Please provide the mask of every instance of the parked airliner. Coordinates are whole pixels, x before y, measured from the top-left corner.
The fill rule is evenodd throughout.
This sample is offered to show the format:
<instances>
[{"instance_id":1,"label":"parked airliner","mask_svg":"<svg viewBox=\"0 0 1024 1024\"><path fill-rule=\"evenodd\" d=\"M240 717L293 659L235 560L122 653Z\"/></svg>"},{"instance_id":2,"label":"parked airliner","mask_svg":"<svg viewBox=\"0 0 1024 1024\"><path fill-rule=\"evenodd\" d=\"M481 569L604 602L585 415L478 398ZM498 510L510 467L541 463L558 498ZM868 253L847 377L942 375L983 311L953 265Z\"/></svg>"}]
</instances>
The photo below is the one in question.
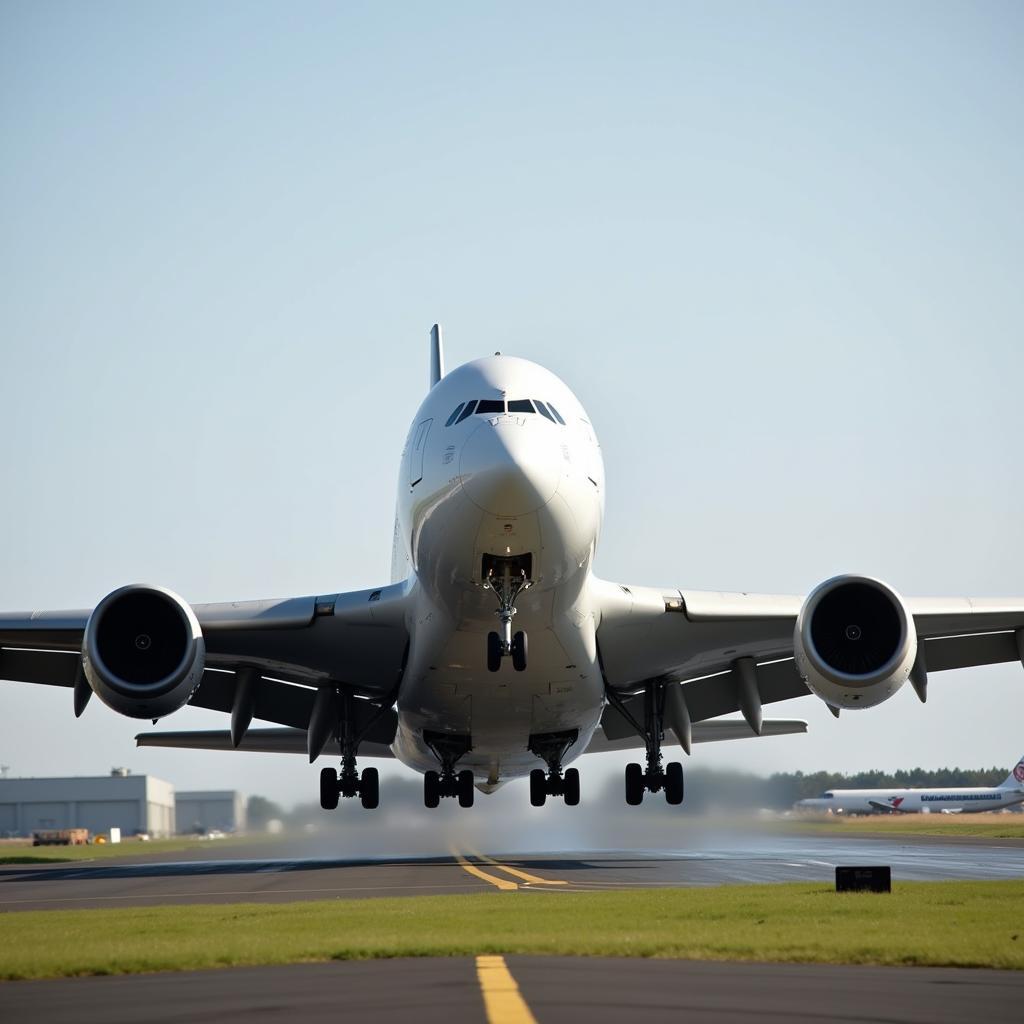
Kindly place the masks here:
<instances>
[{"instance_id":1,"label":"parked airliner","mask_svg":"<svg viewBox=\"0 0 1024 1024\"><path fill-rule=\"evenodd\" d=\"M357 758L394 757L423 774L426 805L454 796L464 807L507 780L528 775L534 805L556 795L571 805L580 798L579 773L570 763L587 751L639 748L645 757L625 770L625 799L639 805L647 792L662 792L672 805L684 800L681 762L663 763L663 745L677 743L687 754L695 742L806 731L804 721L764 721L762 705L814 693L834 711L867 709L889 699L908 679L924 701L929 672L1016 660L1024 649L1024 599L905 599L885 583L859 574L832 577L804 597L693 591L606 581L593 572L606 498L602 453L590 416L566 384L535 362L497 353L445 373L439 328L432 330L430 389L411 423L400 465L391 582L372 589L269 600L194 605L163 586L133 583L108 594L89 610L0 614L0 678L69 687L78 716L93 695L116 712L139 719L159 720L188 704L230 714L229 730L142 733L139 745L306 753L311 762L327 751L341 758L341 772L326 766L319 781L322 806L333 809L342 797L378 804L378 769L358 767ZM276 728L249 728L255 718Z\"/></svg>"},{"instance_id":2,"label":"parked airliner","mask_svg":"<svg viewBox=\"0 0 1024 1024\"><path fill-rule=\"evenodd\" d=\"M956 787L942 788L832 789L818 797L798 801L795 807L799 811L838 814L906 813L957 813L1001 810L1024 802L1024 755L999 787Z\"/></svg>"}]
</instances>

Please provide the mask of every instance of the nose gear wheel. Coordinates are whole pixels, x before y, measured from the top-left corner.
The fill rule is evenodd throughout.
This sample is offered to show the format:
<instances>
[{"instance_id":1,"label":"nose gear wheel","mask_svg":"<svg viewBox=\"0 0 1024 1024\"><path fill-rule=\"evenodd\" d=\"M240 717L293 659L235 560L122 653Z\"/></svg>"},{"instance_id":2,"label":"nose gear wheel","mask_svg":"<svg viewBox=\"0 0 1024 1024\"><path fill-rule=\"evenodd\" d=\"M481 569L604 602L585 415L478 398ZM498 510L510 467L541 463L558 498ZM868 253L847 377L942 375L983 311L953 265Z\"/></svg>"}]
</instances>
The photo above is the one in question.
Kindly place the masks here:
<instances>
[{"instance_id":1,"label":"nose gear wheel","mask_svg":"<svg viewBox=\"0 0 1024 1024\"><path fill-rule=\"evenodd\" d=\"M528 636L524 631L512 632L512 621L517 611L516 602L519 596L534 585L534 581L528 578L525 568L514 571L511 563L507 561L499 567L501 572L496 572L493 567L488 569L482 586L492 591L498 602L497 615L501 624L500 632L489 631L487 641L487 664L489 672L497 672L504 657L511 657L514 669L521 672L527 668Z\"/></svg>"}]
</instances>

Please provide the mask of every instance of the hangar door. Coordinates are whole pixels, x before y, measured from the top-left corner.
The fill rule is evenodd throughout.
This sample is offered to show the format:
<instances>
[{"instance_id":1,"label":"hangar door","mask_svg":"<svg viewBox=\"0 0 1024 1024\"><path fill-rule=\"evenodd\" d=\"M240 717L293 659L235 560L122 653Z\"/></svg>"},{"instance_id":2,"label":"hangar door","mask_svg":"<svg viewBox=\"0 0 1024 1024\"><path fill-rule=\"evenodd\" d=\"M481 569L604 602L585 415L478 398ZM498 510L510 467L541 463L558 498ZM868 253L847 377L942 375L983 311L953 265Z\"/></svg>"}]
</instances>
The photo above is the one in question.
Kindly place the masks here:
<instances>
[{"instance_id":1,"label":"hangar door","mask_svg":"<svg viewBox=\"0 0 1024 1024\"><path fill-rule=\"evenodd\" d=\"M145 827L141 813L141 802L137 800L125 800L123 801L79 801L76 826L89 829L93 833L105 833L112 827L119 827L126 836Z\"/></svg>"},{"instance_id":2,"label":"hangar door","mask_svg":"<svg viewBox=\"0 0 1024 1024\"><path fill-rule=\"evenodd\" d=\"M22 805L22 831L29 832L45 829L61 829L70 827L74 824L69 821L68 804L62 800L52 802L27 802Z\"/></svg>"},{"instance_id":3,"label":"hangar door","mask_svg":"<svg viewBox=\"0 0 1024 1024\"><path fill-rule=\"evenodd\" d=\"M17 805L12 803L0 804L0 837L17 829Z\"/></svg>"}]
</instances>

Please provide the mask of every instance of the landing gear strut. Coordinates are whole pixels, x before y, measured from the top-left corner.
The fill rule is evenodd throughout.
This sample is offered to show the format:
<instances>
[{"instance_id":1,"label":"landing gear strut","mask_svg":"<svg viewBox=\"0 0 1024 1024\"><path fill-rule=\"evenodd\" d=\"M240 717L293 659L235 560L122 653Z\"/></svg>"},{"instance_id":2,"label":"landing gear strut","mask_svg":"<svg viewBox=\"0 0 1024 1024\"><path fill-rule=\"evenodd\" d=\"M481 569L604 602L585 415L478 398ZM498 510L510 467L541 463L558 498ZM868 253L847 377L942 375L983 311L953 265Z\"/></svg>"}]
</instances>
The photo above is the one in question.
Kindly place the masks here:
<instances>
[{"instance_id":1,"label":"landing gear strut","mask_svg":"<svg viewBox=\"0 0 1024 1024\"><path fill-rule=\"evenodd\" d=\"M358 772L356 756L360 741L378 716L374 716L361 731L357 732L355 700L350 692L342 695L343 709L338 737L342 751L342 764L340 773L329 767L322 768L320 775L320 806L327 811L337 809L340 797L349 798L359 797L362 806L367 809L377 808L379 804L379 775L377 767L370 767ZM377 715L384 711L382 707Z\"/></svg>"},{"instance_id":2,"label":"landing gear strut","mask_svg":"<svg viewBox=\"0 0 1024 1024\"><path fill-rule=\"evenodd\" d=\"M580 798L580 787L579 772L575 767L563 771L561 765L567 750L578 740L578 730L574 729L563 732L535 734L529 738L529 749L536 756L548 763L548 773L541 769L533 769L530 774L530 798L532 806L538 807L544 805L548 796L562 796L567 806L577 806Z\"/></svg>"},{"instance_id":3,"label":"landing gear strut","mask_svg":"<svg viewBox=\"0 0 1024 1024\"><path fill-rule=\"evenodd\" d=\"M671 762L663 766L661 748L663 737L663 722L665 695L664 688L655 683L646 685L644 701L644 721L642 725L635 719L618 696L609 689L608 694L610 700L633 725L646 742L646 766L635 763L627 764L625 771L625 794L627 804L636 806L642 803L645 792L655 793L664 791L667 803L671 805L682 804L684 797L684 779L682 763Z\"/></svg>"},{"instance_id":4,"label":"landing gear strut","mask_svg":"<svg viewBox=\"0 0 1024 1024\"><path fill-rule=\"evenodd\" d=\"M424 731L424 740L441 764L441 771L429 770L424 774L424 803L427 808L437 808L442 797L457 797L460 807L467 808L473 806L475 793L473 772L469 770L455 771L455 766L460 758L472 749L471 738L467 736L432 732Z\"/></svg>"},{"instance_id":5,"label":"landing gear strut","mask_svg":"<svg viewBox=\"0 0 1024 1024\"><path fill-rule=\"evenodd\" d=\"M512 634L512 620L516 612L515 602L519 596L533 585L533 581L527 578L526 569L520 569L516 574L510 561L498 561L498 572L492 567L486 573L484 587L491 590L497 598L499 607L496 613L501 623L501 632L488 632L487 645L487 663L489 672L497 672L500 668L502 657L511 656L514 670L522 672L526 669L528 650L527 633L520 631Z\"/></svg>"}]
</instances>

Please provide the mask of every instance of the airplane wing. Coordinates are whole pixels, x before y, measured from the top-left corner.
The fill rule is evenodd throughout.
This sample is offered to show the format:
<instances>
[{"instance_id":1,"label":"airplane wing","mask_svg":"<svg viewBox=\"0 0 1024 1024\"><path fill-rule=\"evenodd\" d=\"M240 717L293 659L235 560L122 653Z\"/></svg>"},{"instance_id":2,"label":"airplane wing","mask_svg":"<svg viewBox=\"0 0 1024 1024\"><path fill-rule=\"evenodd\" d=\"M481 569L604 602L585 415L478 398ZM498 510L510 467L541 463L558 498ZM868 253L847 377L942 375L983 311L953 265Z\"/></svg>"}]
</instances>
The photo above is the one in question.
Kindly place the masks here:
<instances>
[{"instance_id":1,"label":"airplane wing","mask_svg":"<svg viewBox=\"0 0 1024 1024\"><path fill-rule=\"evenodd\" d=\"M246 752L307 754L308 746L306 729L289 728L249 729L236 749L229 730L185 731L143 733L136 736L137 746L227 751L241 750ZM389 745L391 739L375 740L372 735L360 744L359 757L388 758L394 757ZM323 752L341 755L340 745L333 739L328 741ZM380 735L386 737L395 733L393 724L390 729L386 728L380 729Z\"/></svg>"},{"instance_id":2,"label":"airplane wing","mask_svg":"<svg viewBox=\"0 0 1024 1024\"><path fill-rule=\"evenodd\" d=\"M645 740L633 730L623 736L621 727L617 728L617 723L609 729L603 728L606 719L610 721L621 717L614 707L610 705L605 709L601 728L596 731L584 753L591 753L645 748ZM698 743L754 738L759 735L741 718L706 721L694 725L692 731L692 743ZM807 733L807 722L802 720L770 719L763 721L761 736L776 736ZM672 733L665 736L664 745L678 744L678 740ZM611 738L610 732L617 738Z\"/></svg>"},{"instance_id":3,"label":"airplane wing","mask_svg":"<svg viewBox=\"0 0 1024 1024\"><path fill-rule=\"evenodd\" d=\"M377 589L288 599L192 605L205 642L205 667L199 684L189 700L190 705L231 713L235 706L240 671L249 674L251 717L304 731L310 723L318 684L331 683L355 696L389 704L403 670L409 642L405 618L407 585L403 583ZM79 680L83 639L90 610L63 612L8 613L0 615L0 679L74 688ZM373 739L383 743L389 723L393 738L394 718L375 714L378 718ZM369 720L368 700L359 700L365 720Z\"/></svg>"},{"instance_id":4,"label":"airplane wing","mask_svg":"<svg viewBox=\"0 0 1024 1024\"><path fill-rule=\"evenodd\" d=\"M694 723L742 710L736 664L740 659L753 659L760 701L763 705L810 693L794 664L794 629L804 598L799 596L687 591L618 585L602 581L596 584L601 610L596 639L608 688L623 695L638 694L647 682L680 681L690 719ZM1020 661L1024 626L1024 599L908 598L904 601L917 633L919 653L928 673L972 666ZM643 708L641 694L624 700L626 707Z\"/></svg>"}]
</instances>

